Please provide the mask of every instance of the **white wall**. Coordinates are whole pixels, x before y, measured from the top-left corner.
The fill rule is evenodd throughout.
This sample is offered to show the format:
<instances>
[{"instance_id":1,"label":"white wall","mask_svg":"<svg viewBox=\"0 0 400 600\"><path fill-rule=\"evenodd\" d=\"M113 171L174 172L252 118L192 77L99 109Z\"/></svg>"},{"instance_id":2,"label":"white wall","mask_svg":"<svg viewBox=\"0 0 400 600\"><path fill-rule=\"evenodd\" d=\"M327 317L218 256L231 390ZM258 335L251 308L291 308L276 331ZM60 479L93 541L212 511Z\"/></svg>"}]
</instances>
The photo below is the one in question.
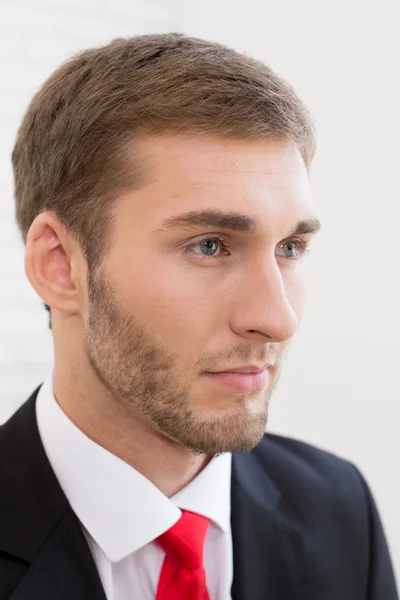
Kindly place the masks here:
<instances>
[{"instance_id":1,"label":"white wall","mask_svg":"<svg viewBox=\"0 0 400 600\"><path fill-rule=\"evenodd\" d=\"M379 505L398 576L400 572L400 444L398 431L400 390L398 363L400 359L400 275L397 262L399 209L398 161L400 132L398 59L400 52L396 1L382 0L379 4L358 0L336 0L335 4L310 0L250 0L234 2L226 0L145 0L139 1L51 0L3 0L0 9L0 50L1 54L0 105L0 312L0 421L4 421L40 382L51 362L51 340L47 327L47 314L24 278L23 250L13 223L12 179L9 159L17 126L34 91L66 55L76 50L107 41L113 37L144 32L173 30L225 42L265 60L293 84L314 113L319 133L319 150L311 173L317 208L324 227L308 260L310 280L308 312L288 360L284 377L273 401L270 430L309 441L354 461L366 475Z\"/></svg>"}]
</instances>

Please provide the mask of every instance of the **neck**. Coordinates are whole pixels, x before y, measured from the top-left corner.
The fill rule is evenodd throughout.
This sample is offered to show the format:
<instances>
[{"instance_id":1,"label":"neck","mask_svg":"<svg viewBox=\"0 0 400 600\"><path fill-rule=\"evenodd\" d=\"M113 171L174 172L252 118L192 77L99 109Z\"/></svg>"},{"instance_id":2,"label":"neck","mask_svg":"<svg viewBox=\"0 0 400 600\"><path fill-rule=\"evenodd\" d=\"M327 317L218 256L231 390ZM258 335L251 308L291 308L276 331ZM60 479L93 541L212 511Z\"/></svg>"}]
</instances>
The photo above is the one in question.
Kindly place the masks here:
<instances>
[{"instance_id":1,"label":"neck","mask_svg":"<svg viewBox=\"0 0 400 600\"><path fill-rule=\"evenodd\" d=\"M69 419L89 438L140 472L167 496L171 497L188 484L209 462L210 457L194 455L191 451L166 437L155 428L152 422L135 408L112 395L95 374L87 359L81 355L72 361L56 358L54 373L54 393L56 400Z\"/></svg>"}]
</instances>

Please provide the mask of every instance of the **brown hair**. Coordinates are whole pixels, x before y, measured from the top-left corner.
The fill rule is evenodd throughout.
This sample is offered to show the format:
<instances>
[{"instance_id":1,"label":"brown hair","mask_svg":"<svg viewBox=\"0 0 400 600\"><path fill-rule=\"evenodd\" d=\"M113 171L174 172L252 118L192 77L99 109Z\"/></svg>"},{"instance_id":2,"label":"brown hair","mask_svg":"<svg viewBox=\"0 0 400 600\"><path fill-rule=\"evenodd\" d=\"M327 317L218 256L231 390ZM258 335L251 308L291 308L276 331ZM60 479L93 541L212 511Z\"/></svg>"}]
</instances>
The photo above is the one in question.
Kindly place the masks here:
<instances>
[{"instance_id":1,"label":"brown hair","mask_svg":"<svg viewBox=\"0 0 400 600\"><path fill-rule=\"evenodd\" d=\"M138 36L126 39L117 39L105 46L80 52L61 65L48 79L32 99L19 130L12 156L15 182L16 217L24 242L32 222L39 213L46 210L52 211L71 231L81 245L89 268L95 268L107 248L107 232L111 219L110 203L122 190L141 185L140 158L127 153L128 146L132 149L136 136L148 133L193 132L252 139L276 137L288 137L296 143L308 168L315 151L315 137L313 124L306 108L289 85L264 64L219 44L177 34L168 33Z\"/></svg>"}]
</instances>

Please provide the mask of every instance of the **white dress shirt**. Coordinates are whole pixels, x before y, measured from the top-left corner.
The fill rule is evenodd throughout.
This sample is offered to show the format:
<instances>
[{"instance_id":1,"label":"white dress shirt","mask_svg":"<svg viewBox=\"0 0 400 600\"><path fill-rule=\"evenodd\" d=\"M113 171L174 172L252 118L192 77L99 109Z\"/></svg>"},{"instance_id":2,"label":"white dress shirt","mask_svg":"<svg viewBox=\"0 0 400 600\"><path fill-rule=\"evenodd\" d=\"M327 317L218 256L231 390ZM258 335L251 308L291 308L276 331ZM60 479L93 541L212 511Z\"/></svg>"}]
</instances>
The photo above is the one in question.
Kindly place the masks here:
<instances>
[{"instance_id":1,"label":"white dress shirt","mask_svg":"<svg viewBox=\"0 0 400 600\"><path fill-rule=\"evenodd\" d=\"M191 482L170 499L138 471L90 439L68 418L55 399L53 391L53 373L51 372L40 389L36 405L36 412L39 431L48 459L73 510L79 519L100 576L108 600L154 600L165 553L154 540L173 525L180 517L182 508L201 514L211 520L204 547L204 560L207 586L211 600L229 600L233 574L232 543L230 520L230 498L231 454L227 453L213 459L208 464Z\"/></svg>"}]
</instances>

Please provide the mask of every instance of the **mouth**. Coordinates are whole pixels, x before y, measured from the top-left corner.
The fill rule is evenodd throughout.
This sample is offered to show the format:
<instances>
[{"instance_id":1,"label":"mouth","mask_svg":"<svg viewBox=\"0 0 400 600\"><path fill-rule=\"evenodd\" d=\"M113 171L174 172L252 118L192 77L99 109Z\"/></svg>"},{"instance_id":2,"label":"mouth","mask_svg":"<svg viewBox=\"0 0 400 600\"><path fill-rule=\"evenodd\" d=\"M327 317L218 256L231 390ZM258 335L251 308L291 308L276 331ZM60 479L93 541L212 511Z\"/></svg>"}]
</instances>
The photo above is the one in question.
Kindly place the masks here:
<instances>
[{"instance_id":1,"label":"mouth","mask_svg":"<svg viewBox=\"0 0 400 600\"><path fill-rule=\"evenodd\" d=\"M259 368L253 366L249 367L240 367L231 371L211 372L204 372L203 375L216 384L228 390L238 392L255 392L260 391L266 387L269 377L269 375L267 367Z\"/></svg>"}]
</instances>

